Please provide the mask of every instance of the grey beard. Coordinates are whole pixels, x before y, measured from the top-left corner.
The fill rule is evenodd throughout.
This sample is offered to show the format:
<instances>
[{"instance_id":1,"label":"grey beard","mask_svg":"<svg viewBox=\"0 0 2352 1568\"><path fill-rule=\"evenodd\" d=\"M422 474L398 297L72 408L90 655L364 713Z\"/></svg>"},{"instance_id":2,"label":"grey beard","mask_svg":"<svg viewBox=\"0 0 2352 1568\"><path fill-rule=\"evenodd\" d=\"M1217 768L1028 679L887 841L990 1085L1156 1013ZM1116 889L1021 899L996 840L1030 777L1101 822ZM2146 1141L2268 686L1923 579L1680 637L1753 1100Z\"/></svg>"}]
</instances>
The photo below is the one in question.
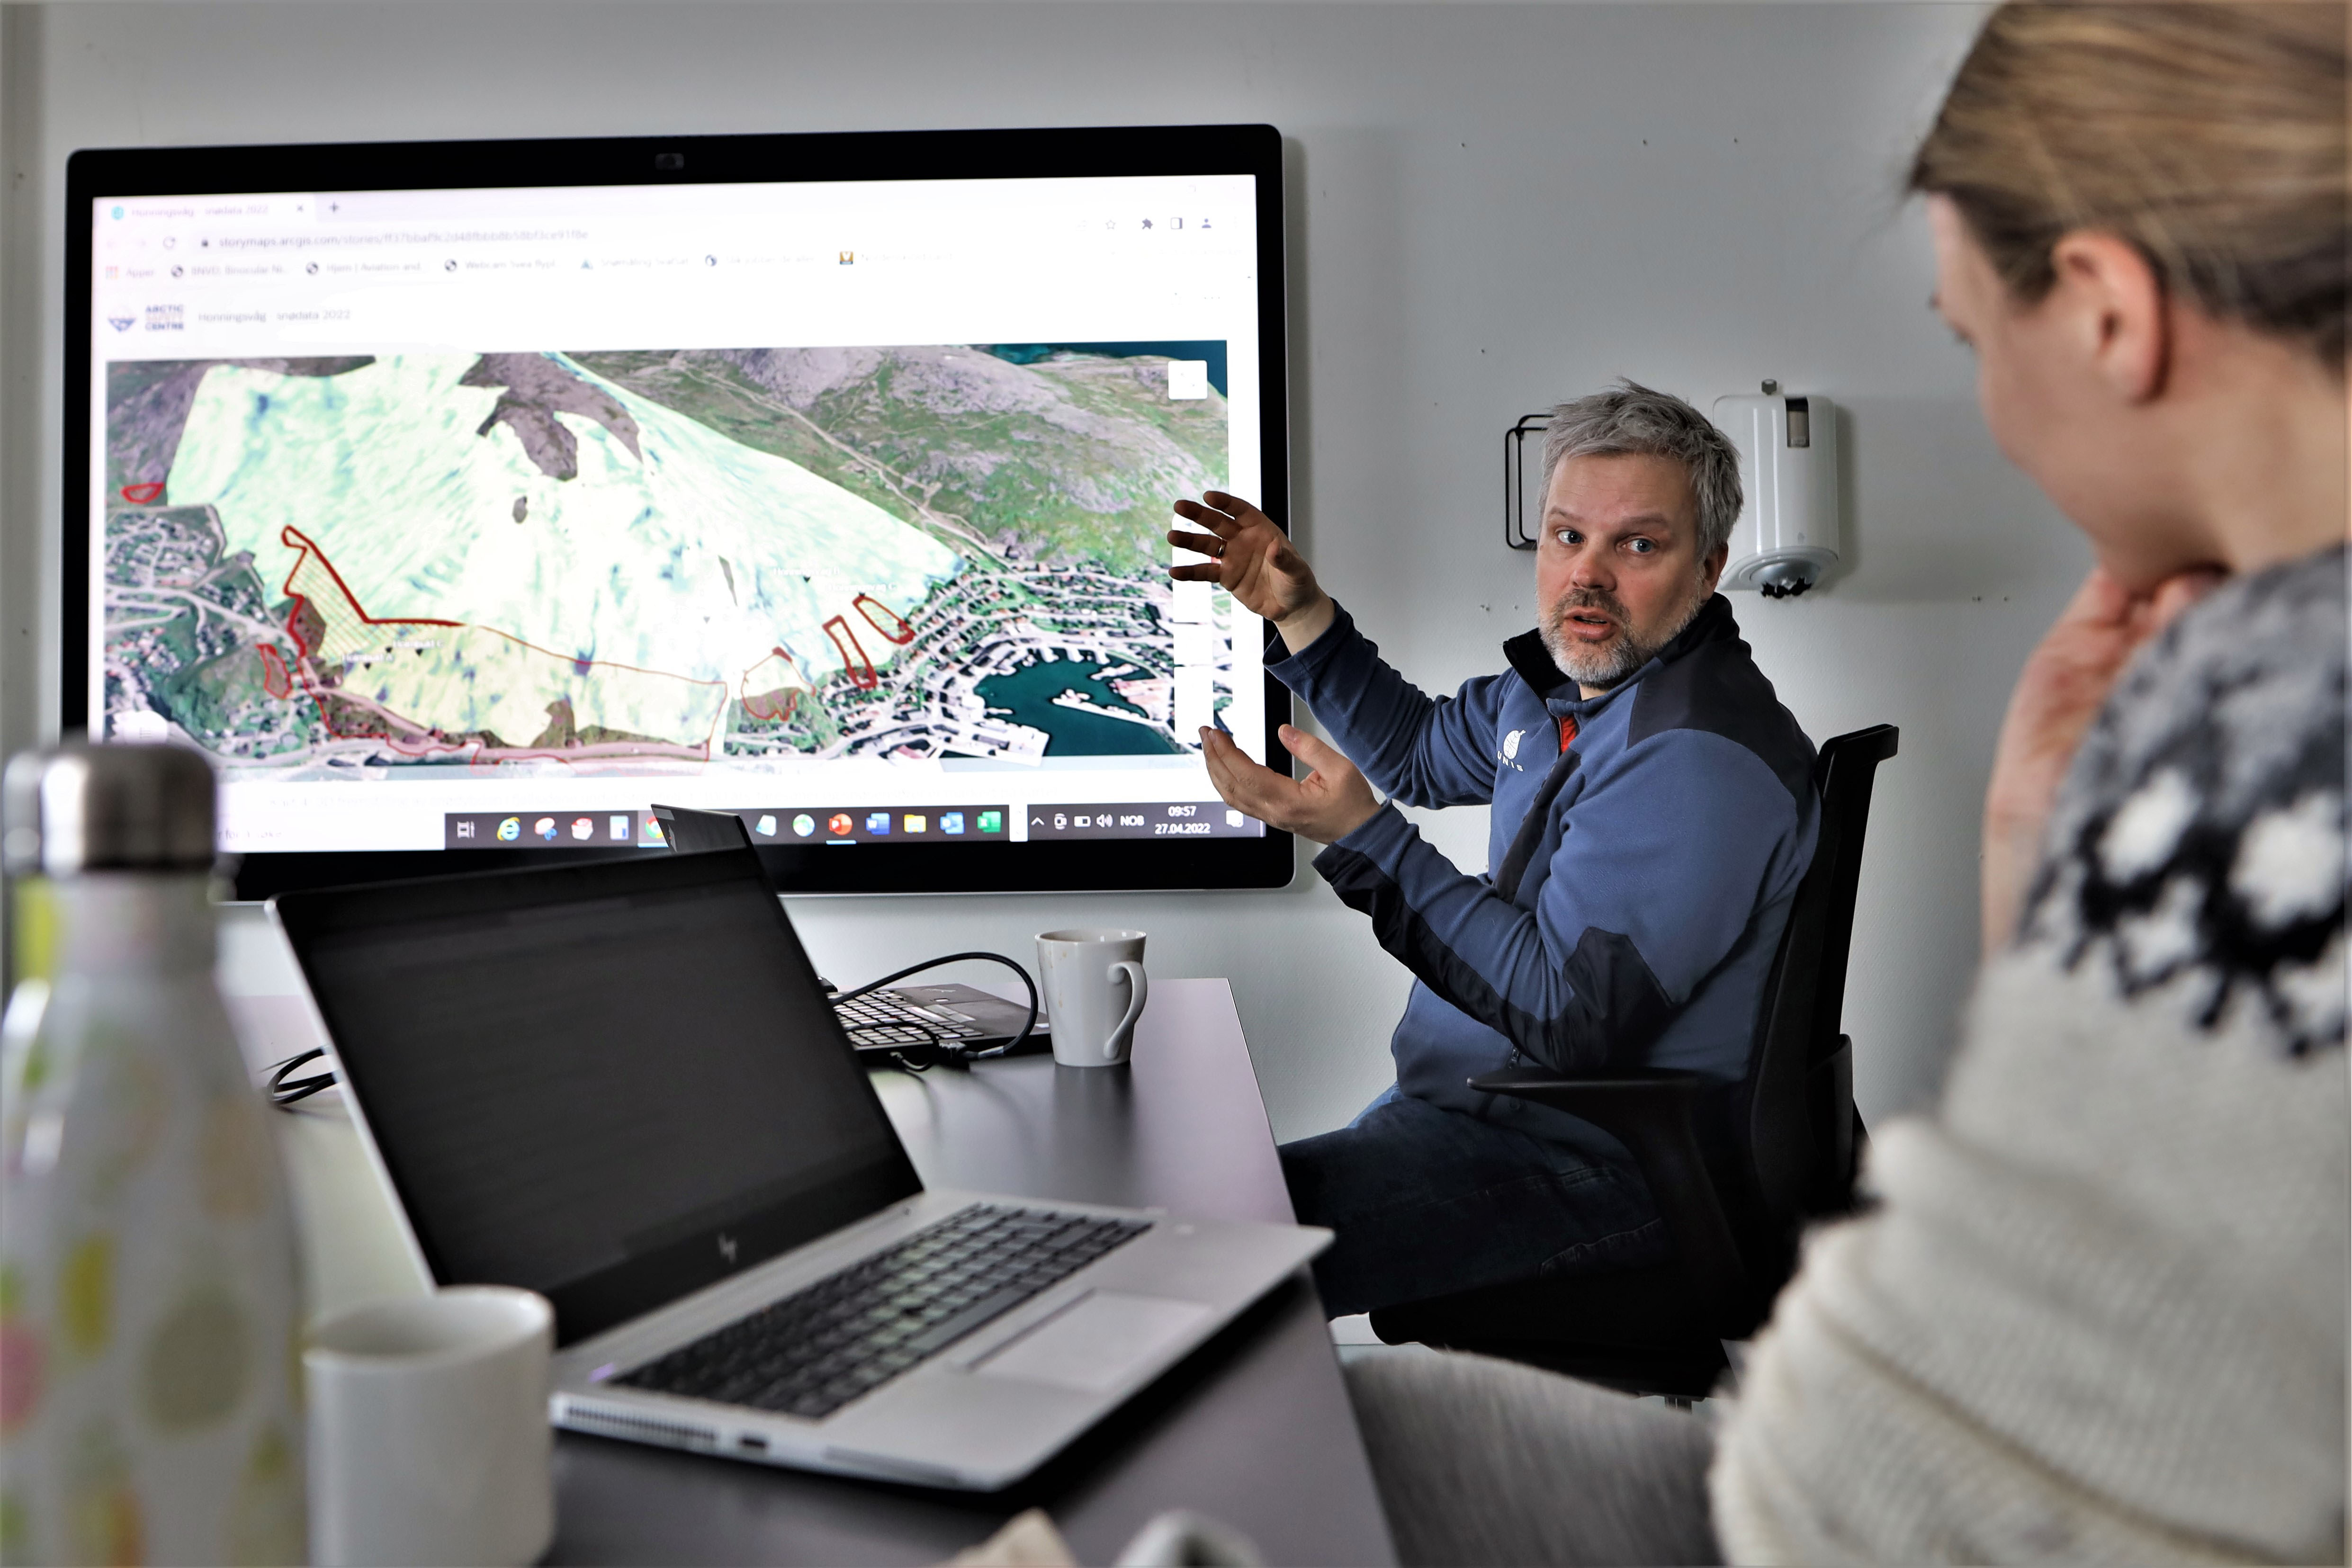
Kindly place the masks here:
<instances>
[{"instance_id":1,"label":"grey beard","mask_svg":"<svg viewBox=\"0 0 2352 1568\"><path fill-rule=\"evenodd\" d=\"M1611 690L1637 672L1692 623L1710 594L1695 591L1668 626L1653 641L1638 641L1628 627L1614 644L1591 650L1570 643L1560 629L1567 612L1581 607L1573 596L1564 597L1547 612L1541 626L1542 639L1557 667L1580 685L1598 691Z\"/></svg>"}]
</instances>

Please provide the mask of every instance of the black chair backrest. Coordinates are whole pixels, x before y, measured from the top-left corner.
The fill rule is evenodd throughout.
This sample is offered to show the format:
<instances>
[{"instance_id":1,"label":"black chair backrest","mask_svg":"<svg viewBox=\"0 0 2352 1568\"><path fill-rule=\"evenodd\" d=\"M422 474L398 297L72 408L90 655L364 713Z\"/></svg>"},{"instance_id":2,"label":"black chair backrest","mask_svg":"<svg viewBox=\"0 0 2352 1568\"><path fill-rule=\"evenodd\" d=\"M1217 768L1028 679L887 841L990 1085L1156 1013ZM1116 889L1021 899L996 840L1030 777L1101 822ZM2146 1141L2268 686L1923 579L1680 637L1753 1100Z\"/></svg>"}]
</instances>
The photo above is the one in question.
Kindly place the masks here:
<instances>
[{"instance_id":1,"label":"black chair backrest","mask_svg":"<svg viewBox=\"0 0 2352 1568\"><path fill-rule=\"evenodd\" d=\"M1899 735L1895 726L1879 725L1829 739L1820 748L1814 776L1820 798L1820 826L1813 859L1792 903L1780 946L1769 975L1748 1071L1732 1096L1733 1143L1745 1145L1748 1192L1732 1223L1754 1246L1779 1249L1790 1242L1803 1219L1843 1192L1851 1170L1831 1168L1839 1158L1850 1159L1850 1091L1835 1111L1814 1103L1819 1075L1843 1049L1840 1024L1861 862L1876 765L1895 754ZM1845 1125L1822 1125L1838 1115L1849 1119Z\"/></svg>"}]
</instances>

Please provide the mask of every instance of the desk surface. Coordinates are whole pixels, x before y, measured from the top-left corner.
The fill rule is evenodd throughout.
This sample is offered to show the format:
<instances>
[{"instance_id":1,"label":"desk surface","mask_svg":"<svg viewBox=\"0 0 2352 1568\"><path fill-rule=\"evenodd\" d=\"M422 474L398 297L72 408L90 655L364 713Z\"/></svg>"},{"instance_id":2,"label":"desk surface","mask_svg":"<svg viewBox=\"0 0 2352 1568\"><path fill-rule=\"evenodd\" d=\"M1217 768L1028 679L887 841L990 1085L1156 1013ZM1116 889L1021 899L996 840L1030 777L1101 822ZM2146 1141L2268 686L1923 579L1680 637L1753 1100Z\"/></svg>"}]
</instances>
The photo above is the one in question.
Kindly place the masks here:
<instances>
[{"instance_id":1,"label":"desk surface","mask_svg":"<svg viewBox=\"0 0 2352 1568\"><path fill-rule=\"evenodd\" d=\"M1047 1508L1082 1562L1108 1562L1147 1519L1167 1508L1192 1508L1240 1529L1274 1563L1388 1563L1393 1556L1318 1303L1303 1278L1295 1280L1018 1489L987 1496L925 1492L696 1457L566 1433L557 1442L559 1532L551 1563L936 1563L982 1539L1023 1507ZM1129 1069L1066 1069L1039 1055L983 1063L971 1071L877 1072L877 1088L927 1184L1171 1210L1207 1218L1288 1221L1293 1218L1229 989L1222 980L1156 980ZM400 1254L394 1221L368 1177L336 1095L310 1114L282 1119L312 1267L314 1306L322 1312L366 1295L418 1287ZM296 1011L240 1005L249 1032L285 1040Z\"/></svg>"}]
</instances>

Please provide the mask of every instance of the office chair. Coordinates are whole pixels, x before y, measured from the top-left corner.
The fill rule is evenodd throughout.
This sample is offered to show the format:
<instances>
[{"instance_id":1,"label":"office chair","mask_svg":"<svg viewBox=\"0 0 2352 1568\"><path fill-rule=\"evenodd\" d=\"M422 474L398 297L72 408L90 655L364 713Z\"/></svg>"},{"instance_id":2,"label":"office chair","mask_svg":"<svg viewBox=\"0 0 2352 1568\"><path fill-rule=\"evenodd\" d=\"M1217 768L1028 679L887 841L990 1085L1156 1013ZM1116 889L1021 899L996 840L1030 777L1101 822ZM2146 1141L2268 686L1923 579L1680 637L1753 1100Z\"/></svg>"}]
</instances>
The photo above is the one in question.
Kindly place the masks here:
<instances>
[{"instance_id":1,"label":"office chair","mask_svg":"<svg viewBox=\"0 0 2352 1568\"><path fill-rule=\"evenodd\" d=\"M1371 1328L1387 1343L1417 1342L1521 1361L1631 1392L1689 1399L1706 1396L1727 1365L1723 1342L1748 1337L1795 1267L1798 1237L1806 1221L1849 1209L1863 1132L1852 1098L1852 1041L1839 1030L1858 879L1875 767L1897 752L1898 729L1882 724L1830 739L1821 748L1814 771L1822 809L1815 856L1797 893L1769 978L1746 1077L1728 1086L1688 1071L1634 1069L1562 1074L1533 1066L1472 1079L1472 1087L1559 1108L1603 1128L1627 1145L1642 1169L1674 1244L1675 1259L1655 1266L1501 1284L1372 1312Z\"/></svg>"}]
</instances>

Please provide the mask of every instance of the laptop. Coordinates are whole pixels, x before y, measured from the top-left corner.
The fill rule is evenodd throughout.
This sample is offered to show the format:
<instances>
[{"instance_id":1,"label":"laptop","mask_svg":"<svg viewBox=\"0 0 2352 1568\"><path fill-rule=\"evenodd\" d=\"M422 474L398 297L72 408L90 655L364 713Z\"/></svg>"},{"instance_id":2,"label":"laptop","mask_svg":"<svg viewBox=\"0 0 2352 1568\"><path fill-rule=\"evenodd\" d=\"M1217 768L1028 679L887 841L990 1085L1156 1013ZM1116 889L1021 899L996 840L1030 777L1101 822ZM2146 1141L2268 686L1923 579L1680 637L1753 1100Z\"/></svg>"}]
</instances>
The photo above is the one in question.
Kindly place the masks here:
<instances>
[{"instance_id":1,"label":"laptop","mask_svg":"<svg viewBox=\"0 0 2352 1568\"><path fill-rule=\"evenodd\" d=\"M1003 1047L1015 1053L1043 1051L1050 1046L1050 1020L1041 1013L1032 1024L1027 1008L966 984L953 983L885 988L833 1002L850 1041L862 1053L883 1059L929 1048L971 1051ZM697 853L751 846L755 842L740 814L654 804L651 809L666 845L674 852ZM836 988L820 977L820 984L830 995Z\"/></svg>"},{"instance_id":2,"label":"laptop","mask_svg":"<svg viewBox=\"0 0 2352 1568\"><path fill-rule=\"evenodd\" d=\"M924 1187L751 851L740 849L280 894L270 906L305 976L367 1155L395 1202L415 1261L437 1284L495 1282L537 1290L553 1303L557 1326L551 1418L568 1429L741 1459L954 1489L997 1490L1027 1474L1320 1252L1328 1231Z\"/></svg>"}]
</instances>

